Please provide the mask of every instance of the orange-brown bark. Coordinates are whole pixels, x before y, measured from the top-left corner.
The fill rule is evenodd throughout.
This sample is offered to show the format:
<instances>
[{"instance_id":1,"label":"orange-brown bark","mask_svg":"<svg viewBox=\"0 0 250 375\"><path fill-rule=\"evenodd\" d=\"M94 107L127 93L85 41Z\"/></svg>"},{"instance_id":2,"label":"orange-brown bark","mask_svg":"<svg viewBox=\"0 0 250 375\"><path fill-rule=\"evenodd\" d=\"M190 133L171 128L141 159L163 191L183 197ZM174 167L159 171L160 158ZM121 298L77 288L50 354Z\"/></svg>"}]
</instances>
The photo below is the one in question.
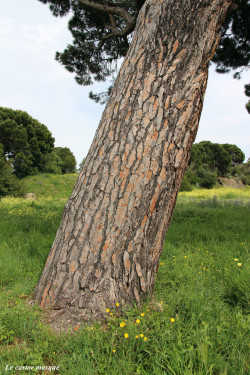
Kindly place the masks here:
<instances>
[{"instance_id":1,"label":"orange-brown bark","mask_svg":"<svg viewBox=\"0 0 250 375\"><path fill-rule=\"evenodd\" d=\"M157 1L147 0L140 12L130 49L122 66L79 178L64 211L63 217L42 275L36 290L36 298L42 305L67 312L70 318L77 315L77 319L89 319L103 316L107 306L112 307L119 301L121 305L140 300L152 290L166 232L170 222L177 195L198 127L208 75L208 64L218 44L218 33L231 1L227 0Z\"/></svg>"}]
</instances>

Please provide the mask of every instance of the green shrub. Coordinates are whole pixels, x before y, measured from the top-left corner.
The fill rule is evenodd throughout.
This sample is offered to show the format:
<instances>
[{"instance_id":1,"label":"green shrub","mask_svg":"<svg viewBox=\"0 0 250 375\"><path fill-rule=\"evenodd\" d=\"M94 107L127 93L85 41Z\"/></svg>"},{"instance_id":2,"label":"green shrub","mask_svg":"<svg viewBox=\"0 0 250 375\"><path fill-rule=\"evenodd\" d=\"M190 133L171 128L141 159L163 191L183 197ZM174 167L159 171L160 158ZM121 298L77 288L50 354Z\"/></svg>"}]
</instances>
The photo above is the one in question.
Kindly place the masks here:
<instances>
[{"instance_id":1,"label":"green shrub","mask_svg":"<svg viewBox=\"0 0 250 375\"><path fill-rule=\"evenodd\" d=\"M199 168L198 172L197 173L199 185L202 187L210 189L216 184L217 180L217 174L214 172L212 172L203 168Z\"/></svg>"},{"instance_id":2,"label":"green shrub","mask_svg":"<svg viewBox=\"0 0 250 375\"><path fill-rule=\"evenodd\" d=\"M184 178L183 178L181 186L180 191L191 191L193 190L192 186L187 177L188 176L184 176Z\"/></svg>"}]
</instances>

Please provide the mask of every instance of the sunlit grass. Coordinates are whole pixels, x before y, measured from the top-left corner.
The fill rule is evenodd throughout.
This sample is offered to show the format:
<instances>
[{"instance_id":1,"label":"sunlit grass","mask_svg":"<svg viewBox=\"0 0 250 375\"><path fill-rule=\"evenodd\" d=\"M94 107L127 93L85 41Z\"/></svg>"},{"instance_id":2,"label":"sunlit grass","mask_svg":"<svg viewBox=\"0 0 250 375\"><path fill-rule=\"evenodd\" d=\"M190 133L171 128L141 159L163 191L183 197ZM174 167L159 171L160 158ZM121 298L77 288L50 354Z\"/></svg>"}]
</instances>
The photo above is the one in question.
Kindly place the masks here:
<instances>
[{"instance_id":1,"label":"sunlit grass","mask_svg":"<svg viewBox=\"0 0 250 375\"><path fill-rule=\"evenodd\" d=\"M190 192L180 192L178 196L179 201L180 200L196 200L198 201L206 199L212 199L216 198L220 200L237 200L237 201L241 200L244 202L249 202L250 190L250 186L247 186L244 188L237 189L220 187L215 189L200 189L194 190Z\"/></svg>"}]
</instances>

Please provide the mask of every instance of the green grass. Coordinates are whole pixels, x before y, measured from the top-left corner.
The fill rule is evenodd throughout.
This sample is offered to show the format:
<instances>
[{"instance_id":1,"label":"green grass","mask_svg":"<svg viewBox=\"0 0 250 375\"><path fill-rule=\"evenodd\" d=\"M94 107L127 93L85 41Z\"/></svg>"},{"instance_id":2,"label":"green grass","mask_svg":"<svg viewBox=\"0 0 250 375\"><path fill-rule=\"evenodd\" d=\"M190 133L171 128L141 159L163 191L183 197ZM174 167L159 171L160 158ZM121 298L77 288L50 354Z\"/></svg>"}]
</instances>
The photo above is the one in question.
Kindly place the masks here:
<instances>
[{"instance_id":1,"label":"green grass","mask_svg":"<svg viewBox=\"0 0 250 375\"><path fill-rule=\"evenodd\" d=\"M50 330L39 307L28 305L55 235L66 199L66 189L70 195L69 180L53 189L50 185L56 186L54 178L44 180L40 175L31 178L28 190L40 198L33 201L16 198L3 198L0 203L0 374L35 374L86 375L113 374L121 375L150 374L163 375L247 375L249 371L249 329L249 221L250 189L235 190L227 189L205 190L179 194L178 201L164 247L157 277L153 299L146 302L139 311L136 307L125 312L122 318L114 310L107 313L107 322L101 324L85 325L73 333L57 335ZM57 371L5 370L7 364L11 366L60 366ZM41 193L34 188L37 181L42 181L38 186L47 186ZM125 327L120 327L120 322L125 322ZM124 338L125 332L130 337Z\"/></svg>"},{"instance_id":2,"label":"green grass","mask_svg":"<svg viewBox=\"0 0 250 375\"><path fill-rule=\"evenodd\" d=\"M56 174L41 174L34 176L29 176L22 179L23 186L26 193L34 193L37 198L49 197L54 198L69 198L75 183L78 175L76 174L54 175Z\"/></svg>"}]
</instances>

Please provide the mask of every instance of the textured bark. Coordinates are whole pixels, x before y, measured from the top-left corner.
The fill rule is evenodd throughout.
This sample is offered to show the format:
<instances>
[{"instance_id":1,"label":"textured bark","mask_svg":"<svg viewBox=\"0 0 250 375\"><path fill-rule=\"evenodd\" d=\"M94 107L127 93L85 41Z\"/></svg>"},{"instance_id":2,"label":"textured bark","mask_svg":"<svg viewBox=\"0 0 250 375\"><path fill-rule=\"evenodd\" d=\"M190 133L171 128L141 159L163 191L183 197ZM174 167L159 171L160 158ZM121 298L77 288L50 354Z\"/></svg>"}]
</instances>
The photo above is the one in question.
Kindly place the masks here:
<instances>
[{"instance_id":1,"label":"textured bark","mask_svg":"<svg viewBox=\"0 0 250 375\"><path fill-rule=\"evenodd\" d=\"M120 71L81 173L64 211L63 217L36 291L36 298L42 306L66 312L70 318L87 319L103 317L106 307L113 307L117 301L122 305L140 301L152 291L166 232L170 222L177 195L198 127L208 75L208 64L214 53L219 41L219 29L231 4L231 0L166 0L162 1L148 0L141 9L130 48Z\"/></svg>"}]
</instances>

